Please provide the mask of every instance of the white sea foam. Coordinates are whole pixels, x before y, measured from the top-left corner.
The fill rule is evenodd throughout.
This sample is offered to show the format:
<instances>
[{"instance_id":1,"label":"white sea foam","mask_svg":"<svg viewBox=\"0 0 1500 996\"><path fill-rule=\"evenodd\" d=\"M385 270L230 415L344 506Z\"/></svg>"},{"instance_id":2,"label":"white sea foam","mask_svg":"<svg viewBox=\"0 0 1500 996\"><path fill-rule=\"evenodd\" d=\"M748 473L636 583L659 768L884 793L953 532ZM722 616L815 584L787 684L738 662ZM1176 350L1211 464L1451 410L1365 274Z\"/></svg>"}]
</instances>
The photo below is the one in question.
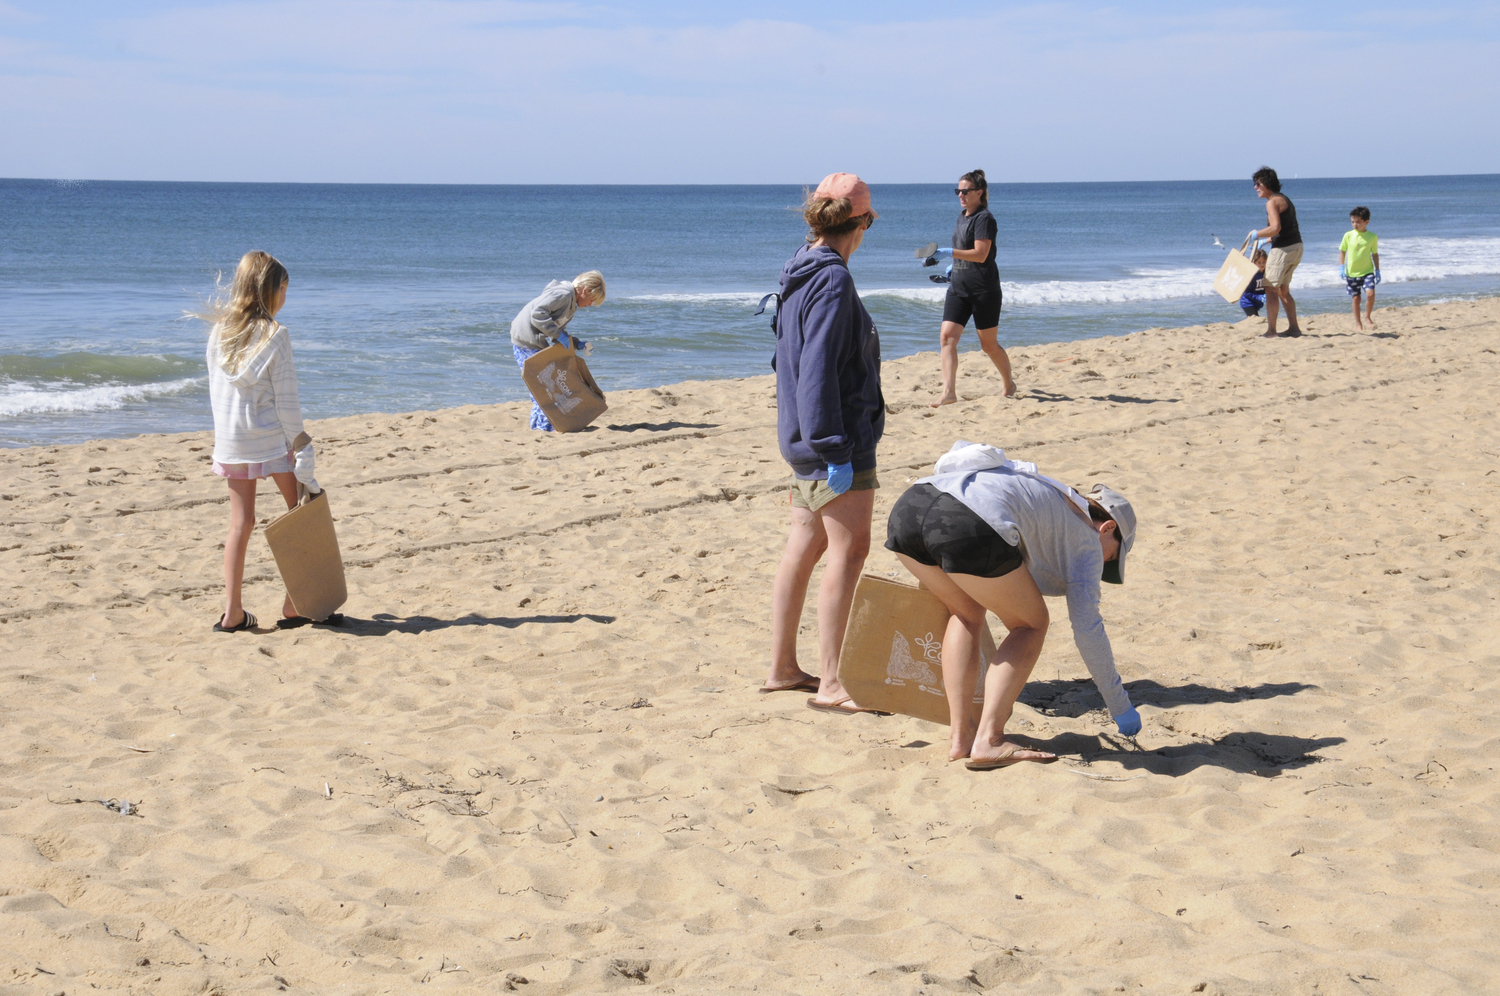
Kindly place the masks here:
<instances>
[{"instance_id":1,"label":"white sea foam","mask_svg":"<svg viewBox=\"0 0 1500 996\"><path fill-rule=\"evenodd\" d=\"M1500 274L1500 237L1457 238L1413 237L1380 239L1380 248L1383 282L1399 282L1438 279L1449 277Z\"/></svg>"},{"instance_id":2,"label":"white sea foam","mask_svg":"<svg viewBox=\"0 0 1500 996\"><path fill-rule=\"evenodd\" d=\"M766 292L718 292L716 293L666 293L628 296L623 300L659 303L754 305L756 305Z\"/></svg>"},{"instance_id":3,"label":"white sea foam","mask_svg":"<svg viewBox=\"0 0 1500 996\"><path fill-rule=\"evenodd\" d=\"M181 394L203 387L207 378L197 377L148 384L126 385L76 386L64 382L40 383L15 382L0 384L0 417L14 417L26 414L99 411L117 409L154 398Z\"/></svg>"},{"instance_id":4,"label":"white sea foam","mask_svg":"<svg viewBox=\"0 0 1500 996\"><path fill-rule=\"evenodd\" d=\"M1213 293L1212 283L1216 270L1203 268L1179 268L1156 270L1140 270L1127 277L1098 281L1073 281L1001 282L1006 305L1106 304L1194 297ZM940 303L946 295L945 285L932 285L927 287L895 288L878 288L861 292L864 298L892 298L920 302Z\"/></svg>"},{"instance_id":5,"label":"white sea foam","mask_svg":"<svg viewBox=\"0 0 1500 996\"><path fill-rule=\"evenodd\" d=\"M1100 305L1172 300L1212 296L1216 267L1183 267L1179 268L1141 268L1119 278L1089 281L1002 281L1006 305ZM1389 283L1418 281L1460 276L1500 274L1500 238L1485 237L1465 238L1406 237L1381 240L1383 281ZM1310 247L1293 281L1294 290L1343 286L1337 271L1337 247ZM753 292L639 294L626 300L659 303L754 306L764 294ZM941 304L946 294L945 284L904 287L881 287L861 291L861 298L902 300L926 304Z\"/></svg>"}]
</instances>

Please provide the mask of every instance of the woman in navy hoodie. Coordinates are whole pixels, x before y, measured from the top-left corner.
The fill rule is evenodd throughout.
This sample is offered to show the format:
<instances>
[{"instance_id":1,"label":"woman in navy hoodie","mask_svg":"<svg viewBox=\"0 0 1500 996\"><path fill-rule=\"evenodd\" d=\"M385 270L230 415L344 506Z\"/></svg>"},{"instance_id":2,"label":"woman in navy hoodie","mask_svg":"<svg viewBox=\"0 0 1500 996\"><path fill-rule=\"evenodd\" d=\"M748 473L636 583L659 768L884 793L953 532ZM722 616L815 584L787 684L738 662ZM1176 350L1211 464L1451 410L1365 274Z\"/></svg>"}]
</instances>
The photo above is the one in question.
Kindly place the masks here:
<instances>
[{"instance_id":1,"label":"woman in navy hoodie","mask_svg":"<svg viewBox=\"0 0 1500 996\"><path fill-rule=\"evenodd\" d=\"M857 294L847 263L876 216L867 185L854 174L836 173L825 178L804 204L804 217L809 227L807 242L784 266L776 324L776 359L779 445L793 472L790 535L776 575L773 598L772 665L762 692L790 690L817 691L808 702L810 708L839 713L863 712L838 682L837 664L856 586L869 550L876 475L876 447L883 431L885 407L879 380L880 353L877 330ZM826 552L828 558L818 595L819 673L815 676L800 668L796 652L798 627L812 571Z\"/></svg>"}]
</instances>

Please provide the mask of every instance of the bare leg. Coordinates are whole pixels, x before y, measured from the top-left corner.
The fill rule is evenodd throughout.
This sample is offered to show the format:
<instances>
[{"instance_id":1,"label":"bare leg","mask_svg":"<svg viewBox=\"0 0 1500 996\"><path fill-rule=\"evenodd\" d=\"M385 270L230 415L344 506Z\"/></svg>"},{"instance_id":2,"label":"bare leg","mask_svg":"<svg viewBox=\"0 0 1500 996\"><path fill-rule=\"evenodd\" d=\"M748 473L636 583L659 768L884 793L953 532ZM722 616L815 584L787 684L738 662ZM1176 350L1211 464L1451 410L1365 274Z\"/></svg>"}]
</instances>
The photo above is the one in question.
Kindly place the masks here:
<instances>
[{"instance_id":1,"label":"bare leg","mask_svg":"<svg viewBox=\"0 0 1500 996\"><path fill-rule=\"evenodd\" d=\"M940 356L942 376L942 393L939 399L931 404L932 408L957 402L958 398L956 391L956 379L958 367L958 346L965 326L945 320L941 325L940 334Z\"/></svg>"},{"instance_id":2,"label":"bare leg","mask_svg":"<svg viewBox=\"0 0 1500 996\"><path fill-rule=\"evenodd\" d=\"M874 490L848 491L823 506L818 512L827 536L828 554L818 596L819 644L821 664L820 687L816 698L823 703L837 703L849 696L837 678L838 661L857 584L870 548Z\"/></svg>"},{"instance_id":3,"label":"bare leg","mask_svg":"<svg viewBox=\"0 0 1500 996\"><path fill-rule=\"evenodd\" d=\"M776 574L773 590L772 643L772 665L765 683L767 687L781 687L795 684L811 678L799 665L797 659L797 635L811 574L828 547L828 537L818 513L793 506L791 510L791 525L786 546Z\"/></svg>"},{"instance_id":4,"label":"bare leg","mask_svg":"<svg viewBox=\"0 0 1500 996\"><path fill-rule=\"evenodd\" d=\"M955 632L951 621L945 638L959 637L959 645L952 649L959 689L950 684L948 643L944 643L944 682L949 695L951 728L956 730L972 722L971 701L978 664L977 634L986 609L997 614L1009 632L997 649L986 679L984 705L974 733L968 735L967 754L976 762L1007 756L1036 760L1053 756L1044 752L1027 750L1005 740L1005 727L1043 645L1050 620L1046 606L1028 570L1023 566L999 578L982 578L969 575L948 575L899 555L903 563L945 603L968 636ZM950 759L966 744L955 734L950 749Z\"/></svg>"},{"instance_id":5,"label":"bare leg","mask_svg":"<svg viewBox=\"0 0 1500 996\"><path fill-rule=\"evenodd\" d=\"M1361 300L1360 295L1356 294L1351 297L1352 311L1357 330L1363 330L1360 313Z\"/></svg>"},{"instance_id":6,"label":"bare leg","mask_svg":"<svg viewBox=\"0 0 1500 996\"><path fill-rule=\"evenodd\" d=\"M1291 293L1289 285L1283 285L1278 288L1280 301L1286 313L1288 324L1287 333L1299 333L1300 329L1297 321L1295 301Z\"/></svg>"},{"instance_id":7,"label":"bare leg","mask_svg":"<svg viewBox=\"0 0 1500 996\"><path fill-rule=\"evenodd\" d=\"M1031 673L1044 642L1050 619L1043 599L1028 569L1023 566L999 578L983 578L967 575L951 575L952 580L973 599L998 616L1009 632L997 649L986 679L984 705L970 754L971 760L980 762L1006 756L1034 759L1050 757L1046 752L1023 750L1005 741L1005 728L1013 712L1014 704Z\"/></svg>"},{"instance_id":8,"label":"bare leg","mask_svg":"<svg viewBox=\"0 0 1500 996\"><path fill-rule=\"evenodd\" d=\"M239 625L245 619L242 601L242 584L247 548L254 524L257 481L253 480L229 479L230 505L229 527L224 550L224 577L226 588L226 601L221 623L225 628Z\"/></svg>"},{"instance_id":9,"label":"bare leg","mask_svg":"<svg viewBox=\"0 0 1500 996\"><path fill-rule=\"evenodd\" d=\"M1277 337L1276 327L1280 300L1277 287L1267 284L1265 302L1267 321L1267 330L1263 335L1267 337Z\"/></svg>"},{"instance_id":10,"label":"bare leg","mask_svg":"<svg viewBox=\"0 0 1500 996\"><path fill-rule=\"evenodd\" d=\"M998 343L998 326L988 329L978 330L977 334L982 348L1000 373L1004 383L1004 397L1013 397L1016 392L1016 386L1013 379L1011 366L1007 353Z\"/></svg>"},{"instance_id":11,"label":"bare leg","mask_svg":"<svg viewBox=\"0 0 1500 996\"><path fill-rule=\"evenodd\" d=\"M271 475L289 510L296 506L298 498L298 486L294 473L278 473ZM284 598L283 617L292 618L298 616L289 595Z\"/></svg>"},{"instance_id":12,"label":"bare leg","mask_svg":"<svg viewBox=\"0 0 1500 996\"><path fill-rule=\"evenodd\" d=\"M969 756L976 734L979 717L972 704L980 665L978 633L985 619L985 609L960 588L938 567L921 564L905 555L898 553L898 558L926 588L934 592L951 612L942 645L943 680L950 711L950 761Z\"/></svg>"},{"instance_id":13,"label":"bare leg","mask_svg":"<svg viewBox=\"0 0 1500 996\"><path fill-rule=\"evenodd\" d=\"M1373 310L1375 298L1375 290L1372 286L1367 292L1365 314L1366 322L1371 329L1375 329L1376 325L1373 321Z\"/></svg>"}]
</instances>

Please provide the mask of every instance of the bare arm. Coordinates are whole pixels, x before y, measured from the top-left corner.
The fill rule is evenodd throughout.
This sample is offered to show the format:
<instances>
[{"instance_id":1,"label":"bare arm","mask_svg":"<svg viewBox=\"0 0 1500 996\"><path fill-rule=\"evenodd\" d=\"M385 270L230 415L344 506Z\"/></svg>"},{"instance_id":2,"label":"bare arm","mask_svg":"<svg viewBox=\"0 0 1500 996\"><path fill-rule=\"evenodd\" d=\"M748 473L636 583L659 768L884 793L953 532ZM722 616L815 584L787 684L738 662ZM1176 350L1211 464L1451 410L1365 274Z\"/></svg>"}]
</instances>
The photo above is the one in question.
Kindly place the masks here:
<instances>
[{"instance_id":1,"label":"bare arm","mask_svg":"<svg viewBox=\"0 0 1500 996\"><path fill-rule=\"evenodd\" d=\"M970 249L952 249L952 255L954 259L983 263L988 257L993 240L975 240L974 247Z\"/></svg>"},{"instance_id":2,"label":"bare arm","mask_svg":"<svg viewBox=\"0 0 1500 996\"><path fill-rule=\"evenodd\" d=\"M1257 231L1257 238L1273 239L1281 233L1280 211L1277 203L1278 197L1268 198L1266 206L1268 222L1267 228Z\"/></svg>"}]
</instances>

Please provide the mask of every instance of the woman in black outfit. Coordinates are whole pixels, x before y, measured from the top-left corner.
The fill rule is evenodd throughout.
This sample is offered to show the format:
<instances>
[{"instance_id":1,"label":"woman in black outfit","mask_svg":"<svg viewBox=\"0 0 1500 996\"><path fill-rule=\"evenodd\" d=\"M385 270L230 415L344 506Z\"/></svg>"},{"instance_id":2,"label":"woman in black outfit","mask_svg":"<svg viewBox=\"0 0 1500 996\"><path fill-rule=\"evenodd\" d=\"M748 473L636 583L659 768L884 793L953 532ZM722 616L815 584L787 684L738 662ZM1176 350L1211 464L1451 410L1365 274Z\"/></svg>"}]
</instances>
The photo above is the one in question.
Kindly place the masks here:
<instances>
[{"instance_id":1,"label":"woman in black outfit","mask_svg":"<svg viewBox=\"0 0 1500 996\"><path fill-rule=\"evenodd\" d=\"M957 402L956 385L959 342L966 324L972 316L981 345L1003 378L1005 397L1014 396L1016 389L1008 356L997 340L998 320L1002 304L1001 285L995 260L997 224L988 209L987 182L983 170L975 170L961 176L955 191L960 201L961 210L954 232L952 247L953 268L945 302L940 335L940 349L943 385L942 396L931 405L936 407Z\"/></svg>"}]
</instances>

